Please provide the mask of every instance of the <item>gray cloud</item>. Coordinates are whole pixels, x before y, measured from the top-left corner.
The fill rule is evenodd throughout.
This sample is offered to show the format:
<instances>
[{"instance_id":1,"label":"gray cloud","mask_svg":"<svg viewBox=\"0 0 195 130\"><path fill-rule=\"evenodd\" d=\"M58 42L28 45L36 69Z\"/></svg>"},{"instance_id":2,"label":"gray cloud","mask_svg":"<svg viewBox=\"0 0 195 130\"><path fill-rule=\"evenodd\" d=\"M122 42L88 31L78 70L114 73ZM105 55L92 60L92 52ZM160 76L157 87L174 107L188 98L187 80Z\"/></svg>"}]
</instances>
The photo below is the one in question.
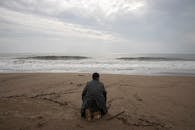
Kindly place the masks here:
<instances>
[{"instance_id":1,"label":"gray cloud","mask_svg":"<svg viewBox=\"0 0 195 130\"><path fill-rule=\"evenodd\" d=\"M102 1L95 3L89 0L85 0L77 1L73 0L69 1L29 0L8 0L4 1L0 1L0 7L4 12L0 14L0 47L1 47L0 51L14 51L14 48L17 48L16 44L21 45L18 50L29 51L31 50L50 51L42 47L36 45L30 47L34 49L29 49L28 46L22 46L28 44L23 42L32 41L30 44L47 41L48 43L48 47L57 48L52 50L58 52L60 47L54 47L56 40L49 40L52 39L61 39L57 41L57 45L65 48L69 48L74 50L76 46L80 47L82 51L88 51L99 47L99 43L102 43L101 48L102 51L109 51L111 52L116 50L120 52L135 52L139 53L146 52L157 52L161 53L172 52L184 53L191 52L195 52L195 38L194 40L195 32L195 1L193 0L145 0L137 0L137 4L134 0L121 1L117 0L113 1L107 0L108 3L101 3ZM49 21L54 27L63 24L63 29L50 27L46 28L46 26L50 26L50 24L43 25L43 23ZM26 18L23 24L23 21L18 22L18 15L22 19L23 14ZM6 11L11 12L15 15L12 17L3 15L10 15ZM74 47L68 44L62 44L65 42L69 42L69 44L74 44ZM40 22L35 23L36 19ZM23 40L17 40L22 37ZM71 37L69 35L71 29ZM32 16L33 18L28 21Z\"/></svg>"}]
</instances>

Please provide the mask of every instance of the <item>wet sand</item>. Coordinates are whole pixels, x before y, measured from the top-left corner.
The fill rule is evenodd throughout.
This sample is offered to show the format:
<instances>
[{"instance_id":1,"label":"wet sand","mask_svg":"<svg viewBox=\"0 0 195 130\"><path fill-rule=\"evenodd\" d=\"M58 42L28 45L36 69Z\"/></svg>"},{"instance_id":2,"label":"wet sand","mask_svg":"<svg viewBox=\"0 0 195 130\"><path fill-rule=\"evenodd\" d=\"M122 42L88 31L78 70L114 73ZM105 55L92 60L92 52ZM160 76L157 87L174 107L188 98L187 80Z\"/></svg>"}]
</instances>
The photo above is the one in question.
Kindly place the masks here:
<instances>
[{"instance_id":1,"label":"wet sand","mask_svg":"<svg viewBox=\"0 0 195 130\"><path fill-rule=\"evenodd\" d=\"M87 81L91 79L91 74L85 74L51 73L47 74L37 73L18 73L16 74L0 74L0 130L69 130L74 129L93 130L108 129L115 130L113 129L136 130L154 130L158 129L162 130L169 129L182 130L186 129L191 130L195 130L195 77L179 76L139 76L115 75L101 74L101 81L103 82L108 93L108 99L107 103L108 109L108 114L98 121L88 122L80 118L81 96L82 91Z\"/></svg>"}]
</instances>

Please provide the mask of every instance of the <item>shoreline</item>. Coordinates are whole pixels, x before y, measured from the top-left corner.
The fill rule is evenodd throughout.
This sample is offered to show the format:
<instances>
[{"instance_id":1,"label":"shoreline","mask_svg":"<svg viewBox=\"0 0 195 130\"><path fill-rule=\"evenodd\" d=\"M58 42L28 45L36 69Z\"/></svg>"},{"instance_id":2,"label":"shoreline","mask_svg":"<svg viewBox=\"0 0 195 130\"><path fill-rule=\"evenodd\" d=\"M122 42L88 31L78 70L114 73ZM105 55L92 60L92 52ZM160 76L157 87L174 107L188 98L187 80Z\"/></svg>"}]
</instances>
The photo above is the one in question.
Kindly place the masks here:
<instances>
[{"instance_id":1,"label":"shoreline","mask_svg":"<svg viewBox=\"0 0 195 130\"><path fill-rule=\"evenodd\" d=\"M136 73L136 74L131 73L133 74L129 74L113 73L102 73L100 72L101 75L116 75L131 76L141 76L156 77L195 77L195 73L180 73L164 72L160 73L148 74L144 73L146 74L142 73L144 74L140 74ZM94 72L89 73L91 72L0 72L0 75L9 74L80 74L89 75L93 73Z\"/></svg>"},{"instance_id":2,"label":"shoreline","mask_svg":"<svg viewBox=\"0 0 195 130\"><path fill-rule=\"evenodd\" d=\"M80 117L81 95L83 89L88 81L91 80L91 74L87 73L0 73L0 129L31 129L37 130L39 129L46 130L77 129L95 130L104 129L122 129L126 130L131 129L140 130L138 129L151 130L161 129L160 130L169 129L173 130L180 129L195 129L194 120L195 122L195 105L194 101L195 97L195 77L185 76L150 76L130 75L108 74L100 74L100 79L104 84L108 95L107 106L109 107L108 114L104 116L101 120L94 122L87 122ZM111 118L119 113L123 113L113 119Z\"/></svg>"}]
</instances>

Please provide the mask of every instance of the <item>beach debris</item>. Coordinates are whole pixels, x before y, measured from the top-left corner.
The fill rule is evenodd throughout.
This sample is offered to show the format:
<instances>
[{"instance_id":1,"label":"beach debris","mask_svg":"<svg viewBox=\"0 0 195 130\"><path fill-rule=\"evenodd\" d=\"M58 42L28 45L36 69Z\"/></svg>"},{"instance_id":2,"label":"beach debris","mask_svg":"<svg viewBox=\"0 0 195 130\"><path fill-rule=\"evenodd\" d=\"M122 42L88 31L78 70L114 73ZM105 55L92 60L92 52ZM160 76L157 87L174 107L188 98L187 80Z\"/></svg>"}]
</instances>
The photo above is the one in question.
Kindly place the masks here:
<instances>
[{"instance_id":1,"label":"beach debris","mask_svg":"<svg viewBox=\"0 0 195 130\"><path fill-rule=\"evenodd\" d=\"M0 98L16 98L21 97L25 97L27 96L23 94L21 95L14 95L3 97Z\"/></svg>"},{"instance_id":2,"label":"beach debris","mask_svg":"<svg viewBox=\"0 0 195 130\"><path fill-rule=\"evenodd\" d=\"M76 85L78 86L82 86L82 84L80 83L78 84Z\"/></svg>"},{"instance_id":3,"label":"beach debris","mask_svg":"<svg viewBox=\"0 0 195 130\"><path fill-rule=\"evenodd\" d=\"M117 116L116 119L120 120L125 125L139 127L152 127L156 129L160 129L167 130L171 128L172 127L167 125L161 121L155 121L151 119L142 118L134 119L130 121L128 117L122 116L118 117L120 116Z\"/></svg>"},{"instance_id":4,"label":"beach debris","mask_svg":"<svg viewBox=\"0 0 195 130\"><path fill-rule=\"evenodd\" d=\"M39 115L36 117L39 119L43 119L43 116Z\"/></svg>"},{"instance_id":5,"label":"beach debris","mask_svg":"<svg viewBox=\"0 0 195 130\"><path fill-rule=\"evenodd\" d=\"M55 95L58 93L52 92L50 93L44 93L35 95L30 97L31 98L36 98L44 96Z\"/></svg>"},{"instance_id":6,"label":"beach debris","mask_svg":"<svg viewBox=\"0 0 195 130\"><path fill-rule=\"evenodd\" d=\"M120 112L106 119L107 120L111 120L117 117L125 112L126 111L121 111L123 112Z\"/></svg>"},{"instance_id":7,"label":"beach debris","mask_svg":"<svg viewBox=\"0 0 195 130\"><path fill-rule=\"evenodd\" d=\"M143 101L143 99L136 93L135 92L134 96L137 101Z\"/></svg>"},{"instance_id":8,"label":"beach debris","mask_svg":"<svg viewBox=\"0 0 195 130\"><path fill-rule=\"evenodd\" d=\"M42 118L43 120L43 116L41 115L31 115L33 116L29 116L28 119L32 120L37 119L41 120Z\"/></svg>"},{"instance_id":9,"label":"beach debris","mask_svg":"<svg viewBox=\"0 0 195 130\"><path fill-rule=\"evenodd\" d=\"M41 99L46 100L60 105L61 106L65 106L69 104L66 102L59 102L59 101L48 98L46 98L46 97Z\"/></svg>"},{"instance_id":10,"label":"beach debris","mask_svg":"<svg viewBox=\"0 0 195 130\"><path fill-rule=\"evenodd\" d=\"M60 96L62 94L67 94L81 92L79 91L65 91L67 92L59 93L54 92L48 93L44 93L35 95L30 97L31 98L37 98L47 96L56 95Z\"/></svg>"},{"instance_id":11,"label":"beach debris","mask_svg":"<svg viewBox=\"0 0 195 130\"><path fill-rule=\"evenodd\" d=\"M66 94L75 93L79 93L81 91L68 91L70 92L65 92L61 94Z\"/></svg>"},{"instance_id":12,"label":"beach debris","mask_svg":"<svg viewBox=\"0 0 195 130\"><path fill-rule=\"evenodd\" d=\"M40 121L37 125L37 127L42 127L48 122L46 121Z\"/></svg>"}]
</instances>

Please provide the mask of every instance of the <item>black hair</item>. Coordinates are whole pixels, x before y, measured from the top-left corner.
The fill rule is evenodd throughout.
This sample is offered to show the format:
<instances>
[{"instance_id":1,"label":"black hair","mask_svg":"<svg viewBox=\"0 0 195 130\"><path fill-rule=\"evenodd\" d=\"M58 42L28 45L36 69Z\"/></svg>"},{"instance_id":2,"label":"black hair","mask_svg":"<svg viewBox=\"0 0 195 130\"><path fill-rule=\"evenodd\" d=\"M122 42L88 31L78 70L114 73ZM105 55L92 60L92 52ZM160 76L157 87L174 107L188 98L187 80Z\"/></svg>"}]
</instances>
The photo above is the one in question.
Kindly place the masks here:
<instances>
[{"instance_id":1,"label":"black hair","mask_svg":"<svg viewBox=\"0 0 195 130\"><path fill-rule=\"evenodd\" d=\"M96 72L92 74L92 78L95 80L99 79L100 76L99 73Z\"/></svg>"}]
</instances>

